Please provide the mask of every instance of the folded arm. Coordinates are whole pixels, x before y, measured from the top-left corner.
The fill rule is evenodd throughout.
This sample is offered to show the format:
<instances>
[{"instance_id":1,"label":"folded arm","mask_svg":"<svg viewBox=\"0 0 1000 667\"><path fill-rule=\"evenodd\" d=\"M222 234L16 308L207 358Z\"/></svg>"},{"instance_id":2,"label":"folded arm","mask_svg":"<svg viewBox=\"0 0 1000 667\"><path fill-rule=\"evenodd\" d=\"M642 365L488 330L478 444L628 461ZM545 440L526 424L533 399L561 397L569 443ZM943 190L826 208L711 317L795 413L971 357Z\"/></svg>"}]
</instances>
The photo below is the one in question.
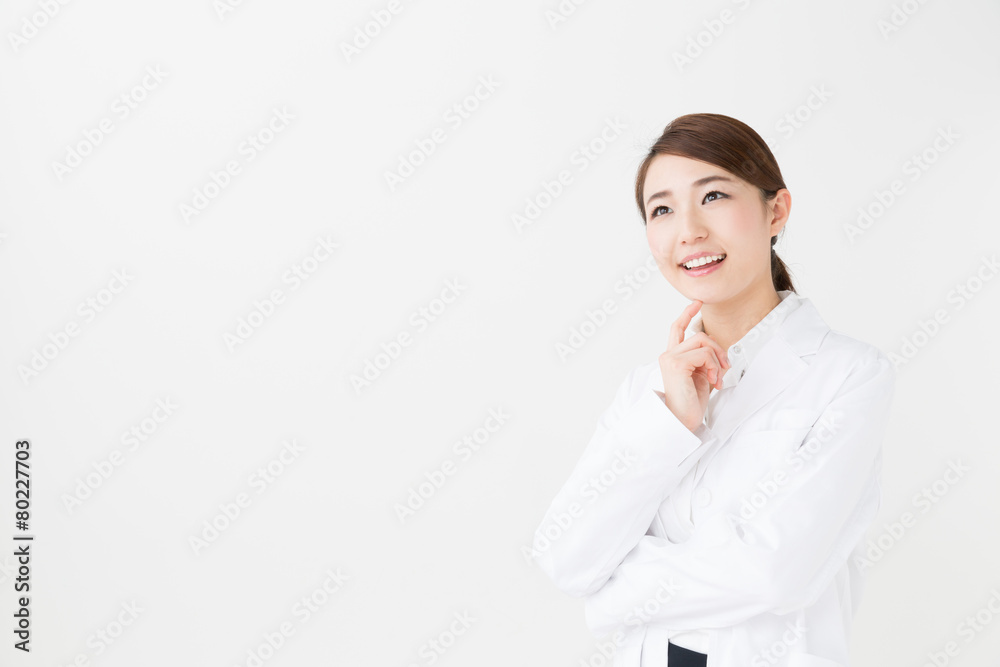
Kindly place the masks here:
<instances>
[{"instance_id":1,"label":"folded arm","mask_svg":"<svg viewBox=\"0 0 1000 667\"><path fill-rule=\"evenodd\" d=\"M647 532L659 506L711 444L704 425L693 432L681 423L654 390L641 388L636 382L637 369L633 369L619 388L613 402L599 418L597 427L575 468L554 499L535 533L533 548L534 559L560 590L577 597L593 593L606 583L614 570Z\"/></svg>"},{"instance_id":2,"label":"folded arm","mask_svg":"<svg viewBox=\"0 0 1000 667\"><path fill-rule=\"evenodd\" d=\"M713 514L696 526L690 538L679 545L651 535L645 535L617 566L608 581L586 599L586 617L591 630L600 635L640 618L643 622L679 630L728 627L765 612L781 614L809 605L822 593L862 539L879 509L881 493L878 481L882 443L894 388L895 370L886 356L876 352L854 369L812 429L802 439L809 446L792 452L782 469L785 474L776 492L748 519L726 513Z\"/></svg>"}]
</instances>

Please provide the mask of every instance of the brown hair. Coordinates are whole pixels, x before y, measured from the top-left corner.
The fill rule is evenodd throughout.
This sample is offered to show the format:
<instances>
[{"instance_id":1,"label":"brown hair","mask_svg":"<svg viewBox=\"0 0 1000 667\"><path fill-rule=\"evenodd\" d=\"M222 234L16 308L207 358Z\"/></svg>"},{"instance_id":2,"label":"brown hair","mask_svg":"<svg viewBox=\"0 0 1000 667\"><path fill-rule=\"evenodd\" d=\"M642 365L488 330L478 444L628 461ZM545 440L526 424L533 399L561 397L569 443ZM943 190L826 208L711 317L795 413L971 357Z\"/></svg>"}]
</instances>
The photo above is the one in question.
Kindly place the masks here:
<instances>
[{"instance_id":1,"label":"brown hair","mask_svg":"<svg viewBox=\"0 0 1000 667\"><path fill-rule=\"evenodd\" d=\"M644 182L650 164L657 155L678 155L718 166L757 187L763 203L772 200L779 190L786 187L775 158L764 140L749 126L738 120L724 115L709 113L682 115L669 123L650 149L638 169L635 187L636 201L644 227L647 223L643 199ZM773 249L777 239L777 235L771 237L771 269L772 281L776 290L795 290L787 267Z\"/></svg>"}]
</instances>

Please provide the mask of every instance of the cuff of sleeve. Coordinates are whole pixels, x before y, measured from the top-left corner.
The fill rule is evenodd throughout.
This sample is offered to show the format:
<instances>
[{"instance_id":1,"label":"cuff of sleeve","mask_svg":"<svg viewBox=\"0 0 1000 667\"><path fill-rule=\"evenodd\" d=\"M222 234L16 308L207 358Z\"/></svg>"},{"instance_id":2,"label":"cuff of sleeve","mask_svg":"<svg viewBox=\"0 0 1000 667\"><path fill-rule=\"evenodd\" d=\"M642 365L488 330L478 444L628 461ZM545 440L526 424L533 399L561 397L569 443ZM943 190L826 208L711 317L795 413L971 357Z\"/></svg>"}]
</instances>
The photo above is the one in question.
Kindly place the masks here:
<instances>
[{"instance_id":1,"label":"cuff of sleeve","mask_svg":"<svg viewBox=\"0 0 1000 667\"><path fill-rule=\"evenodd\" d=\"M668 448L679 466L693 453L714 438L710 430L703 424L693 432L685 426L667 406L656 390L648 389L629 409L628 418L623 420L628 426L626 436L629 444L647 454Z\"/></svg>"},{"instance_id":2,"label":"cuff of sleeve","mask_svg":"<svg viewBox=\"0 0 1000 667\"><path fill-rule=\"evenodd\" d=\"M703 422L693 433L704 443L707 443L716 439L716 437L713 431Z\"/></svg>"}]
</instances>

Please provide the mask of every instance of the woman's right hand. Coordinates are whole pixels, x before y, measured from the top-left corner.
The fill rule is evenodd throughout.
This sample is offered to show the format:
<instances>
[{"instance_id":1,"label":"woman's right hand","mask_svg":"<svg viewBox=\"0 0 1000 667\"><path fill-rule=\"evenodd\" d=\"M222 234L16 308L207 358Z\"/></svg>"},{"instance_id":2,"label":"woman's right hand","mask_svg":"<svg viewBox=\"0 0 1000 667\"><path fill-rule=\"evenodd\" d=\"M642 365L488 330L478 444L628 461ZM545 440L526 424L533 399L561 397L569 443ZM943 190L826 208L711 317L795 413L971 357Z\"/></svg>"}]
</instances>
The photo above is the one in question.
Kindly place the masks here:
<instances>
[{"instance_id":1,"label":"woman's right hand","mask_svg":"<svg viewBox=\"0 0 1000 667\"><path fill-rule=\"evenodd\" d=\"M664 388L664 400L667 406L686 427L693 432L702 424L707 407L711 387L721 388L723 374L731 367L726 352L718 343L703 332L699 332L684 341L684 334L692 318L701 309L702 301L696 300L685 308L680 317L671 325L667 350L658 357Z\"/></svg>"}]
</instances>

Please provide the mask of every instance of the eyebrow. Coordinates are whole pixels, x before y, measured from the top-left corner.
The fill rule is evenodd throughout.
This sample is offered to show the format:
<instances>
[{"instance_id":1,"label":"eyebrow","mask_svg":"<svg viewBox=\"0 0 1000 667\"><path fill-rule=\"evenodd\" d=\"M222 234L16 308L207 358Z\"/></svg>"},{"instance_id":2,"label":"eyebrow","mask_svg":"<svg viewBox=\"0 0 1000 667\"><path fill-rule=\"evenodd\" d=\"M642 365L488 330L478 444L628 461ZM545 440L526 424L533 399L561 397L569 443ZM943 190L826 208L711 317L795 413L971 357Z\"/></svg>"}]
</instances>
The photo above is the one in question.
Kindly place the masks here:
<instances>
[{"instance_id":1,"label":"eyebrow","mask_svg":"<svg viewBox=\"0 0 1000 667\"><path fill-rule=\"evenodd\" d=\"M715 181L723 181L733 183L737 182L728 177L720 175L710 175L697 180L692 183L692 187L696 187ZM671 196L672 191L668 189L655 193L648 198L646 203L647 207L651 201L658 198Z\"/></svg>"}]
</instances>

